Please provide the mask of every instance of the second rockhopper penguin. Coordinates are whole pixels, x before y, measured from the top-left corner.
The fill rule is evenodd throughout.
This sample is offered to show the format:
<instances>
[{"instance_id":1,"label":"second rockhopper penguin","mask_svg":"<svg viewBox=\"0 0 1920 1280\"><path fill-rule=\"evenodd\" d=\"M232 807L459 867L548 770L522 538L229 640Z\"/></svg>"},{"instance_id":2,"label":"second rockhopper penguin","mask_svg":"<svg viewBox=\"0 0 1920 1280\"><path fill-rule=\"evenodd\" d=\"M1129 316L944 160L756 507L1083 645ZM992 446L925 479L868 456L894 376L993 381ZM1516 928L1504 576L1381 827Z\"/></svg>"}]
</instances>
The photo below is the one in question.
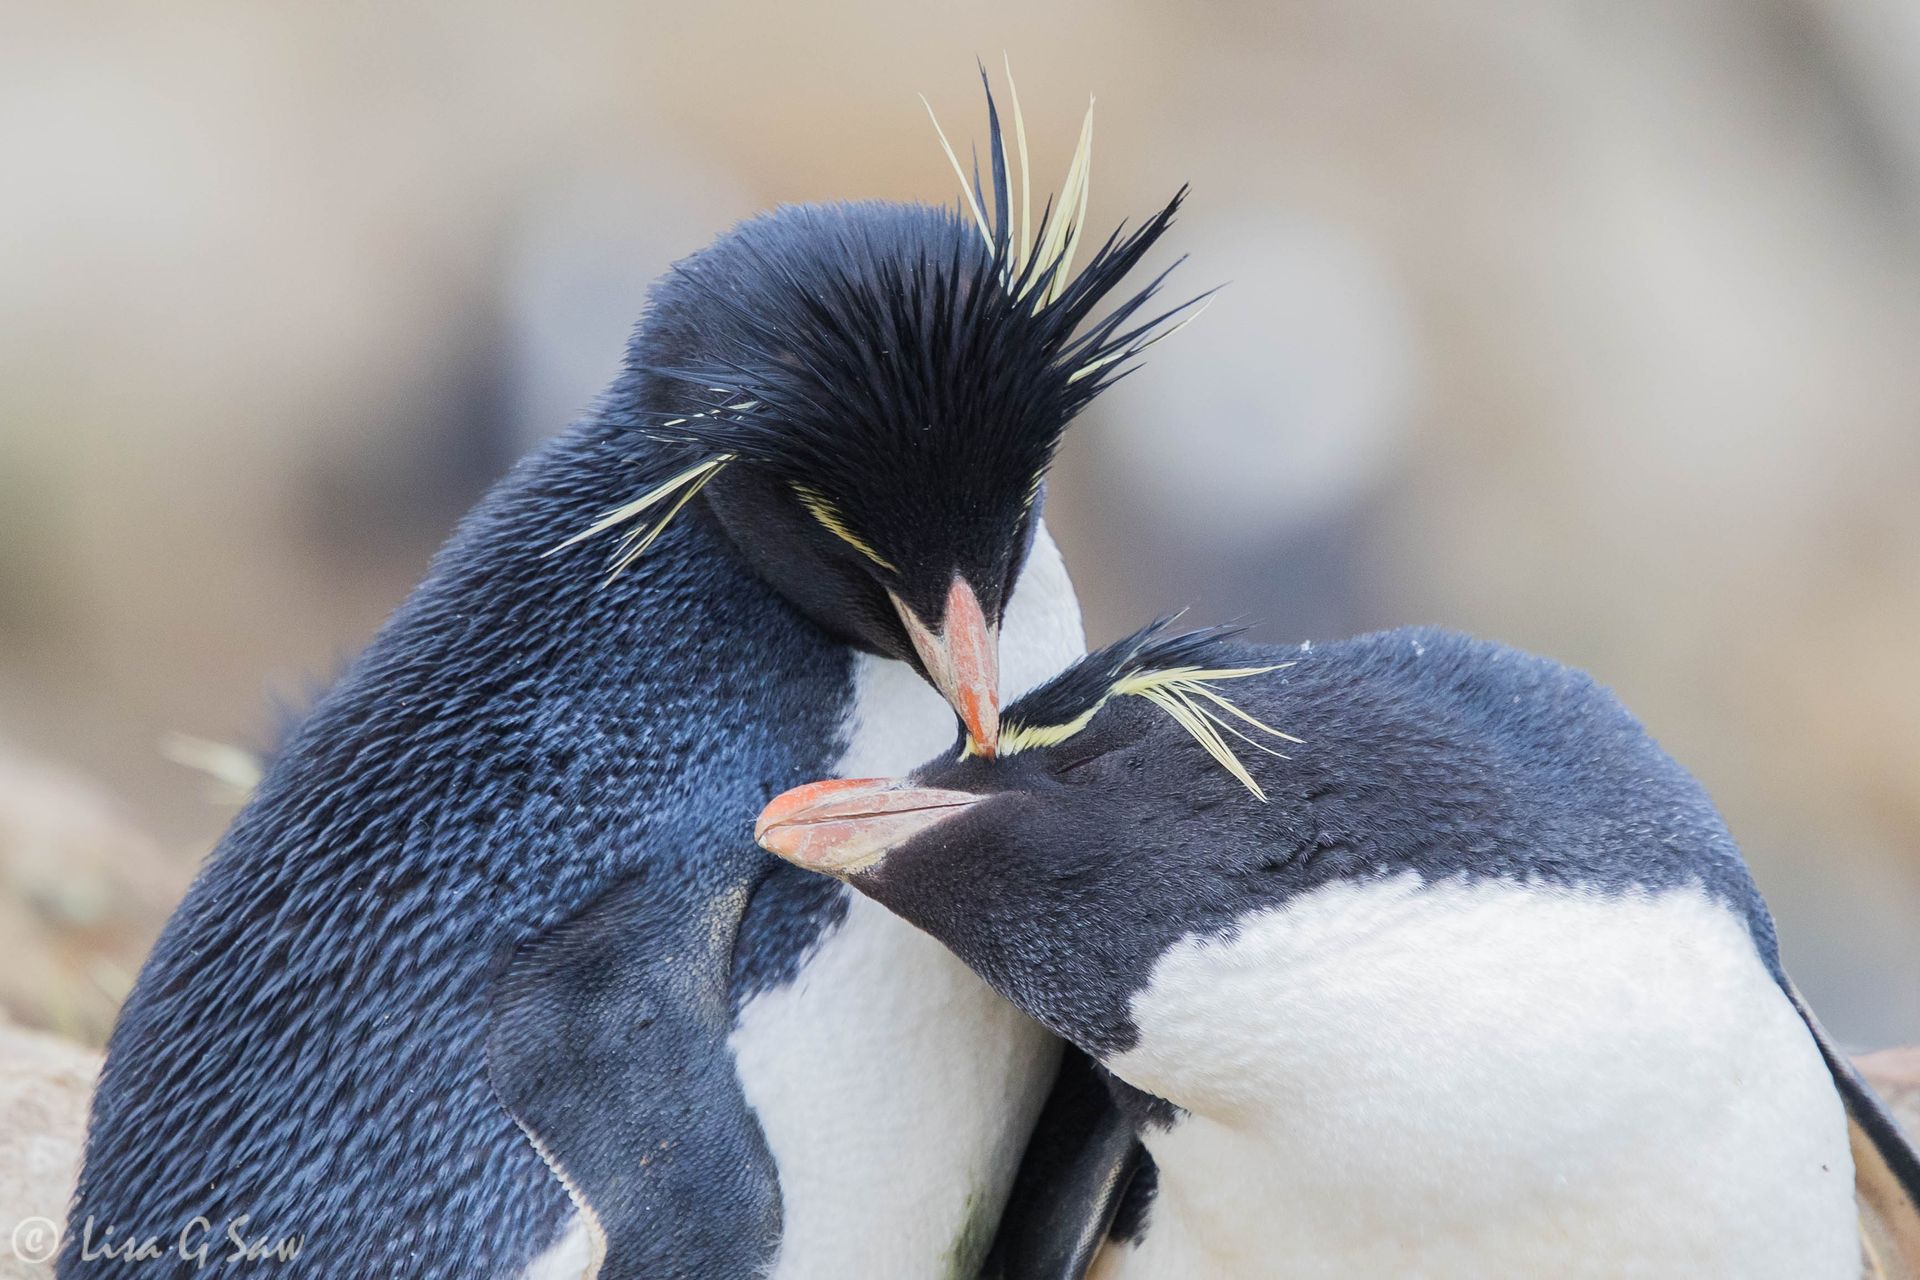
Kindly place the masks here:
<instances>
[{"instance_id":1,"label":"second rockhopper penguin","mask_svg":"<svg viewBox=\"0 0 1920 1280\"><path fill-rule=\"evenodd\" d=\"M1710 799L1607 692L1576 671L1509 649L1435 631L1397 631L1324 646L1278 649L1150 631L1096 655L1007 709L996 759L965 743L904 779L824 782L778 798L759 819L761 843L801 866L836 876L941 940L1002 994L1097 1060L1146 1152L1118 1235L1093 1266L1098 1277L1713 1277L1729 1280L1854 1280L1861 1272L1856 1196L1882 1213L1874 1256L1889 1269L1915 1264L1920 1162L1848 1064L1828 1044L1783 973L1770 917Z\"/></svg>"}]
</instances>

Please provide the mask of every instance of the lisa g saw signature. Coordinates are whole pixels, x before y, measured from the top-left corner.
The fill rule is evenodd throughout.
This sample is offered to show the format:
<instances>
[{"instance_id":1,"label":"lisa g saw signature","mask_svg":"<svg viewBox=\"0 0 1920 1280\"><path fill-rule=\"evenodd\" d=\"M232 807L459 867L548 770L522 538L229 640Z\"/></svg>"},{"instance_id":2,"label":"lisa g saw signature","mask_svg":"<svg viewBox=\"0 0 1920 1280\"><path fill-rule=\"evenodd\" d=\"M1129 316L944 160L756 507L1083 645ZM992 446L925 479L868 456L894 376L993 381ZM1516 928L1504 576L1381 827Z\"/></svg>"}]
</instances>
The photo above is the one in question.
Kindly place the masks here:
<instances>
[{"instance_id":1,"label":"lisa g saw signature","mask_svg":"<svg viewBox=\"0 0 1920 1280\"><path fill-rule=\"evenodd\" d=\"M290 1262L298 1258L303 1241L300 1235L249 1234L250 1215L243 1214L219 1224L204 1217L194 1217L177 1234L169 1236L118 1232L114 1225L100 1225L91 1215L83 1222L78 1260L83 1263L108 1262L123 1264L169 1258L193 1263L198 1268L221 1264ZM60 1225L42 1216L20 1220L10 1236L14 1257L31 1264L51 1261L62 1245Z\"/></svg>"}]
</instances>

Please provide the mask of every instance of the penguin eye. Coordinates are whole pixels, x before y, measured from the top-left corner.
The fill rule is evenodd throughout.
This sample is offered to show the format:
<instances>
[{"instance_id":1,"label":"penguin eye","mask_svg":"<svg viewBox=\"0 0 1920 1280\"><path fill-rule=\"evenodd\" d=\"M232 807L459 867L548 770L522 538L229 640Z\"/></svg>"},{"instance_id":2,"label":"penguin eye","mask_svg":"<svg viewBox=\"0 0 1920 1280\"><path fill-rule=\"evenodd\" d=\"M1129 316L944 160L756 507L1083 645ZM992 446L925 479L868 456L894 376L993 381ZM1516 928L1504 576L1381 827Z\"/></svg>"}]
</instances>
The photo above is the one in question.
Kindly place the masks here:
<instances>
[{"instance_id":1,"label":"penguin eye","mask_svg":"<svg viewBox=\"0 0 1920 1280\"><path fill-rule=\"evenodd\" d=\"M1081 772L1110 755L1119 744L1100 746L1089 744L1087 746L1070 754L1061 763L1049 765L1049 771L1058 777L1068 777ZM1078 779L1082 781L1089 780L1090 776Z\"/></svg>"},{"instance_id":2,"label":"penguin eye","mask_svg":"<svg viewBox=\"0 0 1920 1280\"><path fill-rule=\"evenodd\" d=\"M792 489L799 502L819 525L873 564L884 570L897 573L897 567L882 555L869 543L851 529L839 509L816 491L796 484Z\"/></svg>"}]
</instances>

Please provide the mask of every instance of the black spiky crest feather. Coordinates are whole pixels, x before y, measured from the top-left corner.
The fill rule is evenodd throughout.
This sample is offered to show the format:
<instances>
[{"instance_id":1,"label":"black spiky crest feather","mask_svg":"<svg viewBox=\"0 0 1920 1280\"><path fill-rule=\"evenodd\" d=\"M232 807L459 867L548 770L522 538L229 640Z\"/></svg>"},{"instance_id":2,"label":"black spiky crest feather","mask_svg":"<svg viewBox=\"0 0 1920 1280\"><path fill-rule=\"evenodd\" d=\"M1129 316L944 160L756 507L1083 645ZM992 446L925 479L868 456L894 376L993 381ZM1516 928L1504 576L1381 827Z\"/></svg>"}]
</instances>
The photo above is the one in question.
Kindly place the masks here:
<instances>
[{"instance_id":1,"label":"black spiky crest feather","mask_svg":"<svg viewBox=\"0 0 1920 1280\"><path fill-rule=\"evenodd\" d=\"M961 209L875 204L787 208L747 223L677 268L660 289L649 325L682 332L665 340L636 339L633 369L651 375L663 392L622 415L668 449L668 460L638 496L562 546L640 517L615 553L614 572L637 557L698 490L736 462L759 469L793 491L819 522L911 586L918 570L943 582L955 567L990 576L1011 530L1023 524L1067 424L1202 297L1147 315L1166 271L1095 319L1094 314L1168 229L1185 195L1185 187L1143 225L1115 229L1078 274L1070 266L1085 220L1091 112L1060 198L1048 201L1028 235L1031 195L1023 185L1019 226L1000 112L982 69L990 119L991 220L977 172ZM1017 96L1014 105L1022 175L1029 169Z\"/></svg>"}]
</instances>

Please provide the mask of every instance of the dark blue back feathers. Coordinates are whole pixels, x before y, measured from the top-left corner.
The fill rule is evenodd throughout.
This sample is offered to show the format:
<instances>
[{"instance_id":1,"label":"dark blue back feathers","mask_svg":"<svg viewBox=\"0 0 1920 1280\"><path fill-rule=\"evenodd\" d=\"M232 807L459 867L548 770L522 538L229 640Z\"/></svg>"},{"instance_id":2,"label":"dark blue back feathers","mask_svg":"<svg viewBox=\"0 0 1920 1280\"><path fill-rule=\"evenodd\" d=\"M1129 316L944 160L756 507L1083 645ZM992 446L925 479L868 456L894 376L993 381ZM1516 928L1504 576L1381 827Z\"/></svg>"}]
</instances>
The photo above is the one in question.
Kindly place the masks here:
<instances>
[{"instance_id":1,"label":"dark blue back feathers","mask_svg":"<svg viewBox=\"0 0 1920 1280\"><path fill-rule=\"evenodd\" d=\"M1256 718L1305 740L1277 760L1242 751L1272 801L1261 807L1242 797L1196 746L1189 765L1288 856L1276 886L1290 895L1339 877L1417 871L1431 880L1451 876L1532 879L1624 892L1698 883L1745 914L1766 962L1778 969L1772 925L1729 831L1703 788L1608 690L1583 672L1523 651L1434 628L1408 628L1296 648L1248 645L1226 630L1169 636L1158 623L1099 652L1008 706L1005 723L1061 723L1093 704L1116 676L1140 666L1275 667L1265 674L1219 683L1219 691ZM1151 717L1156 735L1180 736L1158 713L1122 701L1106 714ZM1253 894L1238 910L1268 906L1268 886Z\"/></svg>"},{"instance_id":2,"label":"dark blue back feathers","mask_svg":"<svg viewBox=\"0 0 1920 1280\"><path fill-rule=\"evenodd\" d=\"M747 823L769 795L828 770L848 690L849 660L739 565L707 517L689 512L634 569L603 590L596 546L542 561L539 554L625 496L638 441L625 431L588 423L521 465L463 524L420 588L301 726L200 875L150 957L113 1037L98 1097L64 1271L72 1275L79 1228L172 1238L196 1213L219 1223L249 1214L249 1231L304 1236L303 1262L277 1275L460 1277L513 1270L549 1237L567 1211L566 1197L488 1089L482 1050L489 981L514 943L576 911L618 876L647 864L654 893L683 900L686 912L765 866Z\"/></svg>"}]
</instances>

